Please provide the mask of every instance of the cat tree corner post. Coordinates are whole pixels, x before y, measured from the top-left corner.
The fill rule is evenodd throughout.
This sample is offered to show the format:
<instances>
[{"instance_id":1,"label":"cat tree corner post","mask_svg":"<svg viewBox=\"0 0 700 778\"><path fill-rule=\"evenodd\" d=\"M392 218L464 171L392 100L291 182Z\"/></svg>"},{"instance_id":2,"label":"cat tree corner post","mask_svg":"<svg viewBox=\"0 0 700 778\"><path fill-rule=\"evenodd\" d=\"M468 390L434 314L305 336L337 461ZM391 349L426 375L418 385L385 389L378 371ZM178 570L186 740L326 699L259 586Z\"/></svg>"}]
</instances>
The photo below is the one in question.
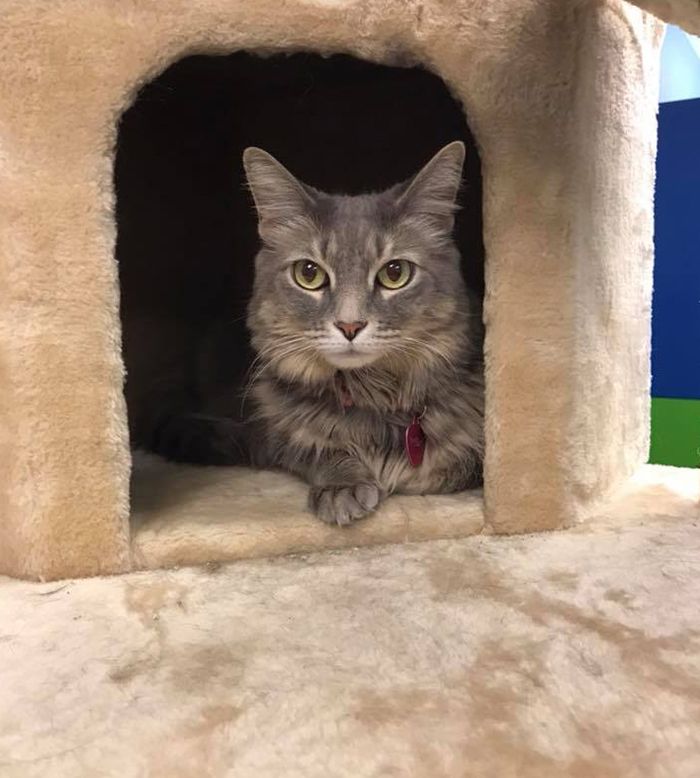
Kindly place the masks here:
<instances>
[{"instance_id":1,"label":"cat tree corner post","mask_svg":"<svg viewBox=\"0 0 700 778\"><path fill-rule=\"evenodd\" d=\"M642 12L623 3L595 4L570 15L569 45L554 58L561 64L551 85L531 81L539 75L534 68L523 74L509 108L513 130L484 143L484 212L487 255L486 342L487 378L487 454L485 466L486 519L493 532L510 533L556 529L574 524L604 506L605 499L647 460L649 435L650 327L653 248L653 197L659 48L663 26ZM547 43L543 41L542 58L547 59Z\"/></svg>"},{"instance_id":2,"label":"cat tree corner post","mask_svg":"<svg viewBox=\"0 0 700 778\"><path fill-rule=\"evenodd\" d=\"M112 207L112 162L102 129L106 120L100 107L75 88L78 78L61 87L61 69L45 71L55 76L35 80L19 54L13 71L13 57L5 56L0 64L0 144L4 154L0 170L1 209L0 228L0 460L0 574L43 580L121 572L130 569L129 496L130 455L122 385L123 379Z\"/></svg>"}]
</instances>

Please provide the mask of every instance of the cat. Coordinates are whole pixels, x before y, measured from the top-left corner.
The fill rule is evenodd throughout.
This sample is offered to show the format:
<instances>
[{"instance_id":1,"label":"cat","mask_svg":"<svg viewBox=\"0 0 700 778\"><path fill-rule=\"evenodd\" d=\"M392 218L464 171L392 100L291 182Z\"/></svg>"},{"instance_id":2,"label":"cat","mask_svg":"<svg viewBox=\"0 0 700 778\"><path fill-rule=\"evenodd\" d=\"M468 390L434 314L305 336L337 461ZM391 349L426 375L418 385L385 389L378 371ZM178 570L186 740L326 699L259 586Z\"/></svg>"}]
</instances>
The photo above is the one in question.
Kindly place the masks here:
<instances>
[{"instance_id":1,"label":"cat","mask_svg":"<svg viewBox=\"0 0 700 778\"><path fill-rule=\"evenodd\" d=\"M322 521L343 526L372 512L392 493L417 494L448 492L479 486L482 478L484 400L482 332L480 305L467 291L460 271L460 253L451 235L465 152L461 141L446 145L411 179L379 193L350 196L323 193L300 181L270 154L254 146L244 150L243 163L257 213L261 247L256 258L254 287L246 318L255 355L239 413L217 413L167 419L155 448L170 458L281 469L302 478L310 484L309 507Z\"/></svg>"}]
</instances>

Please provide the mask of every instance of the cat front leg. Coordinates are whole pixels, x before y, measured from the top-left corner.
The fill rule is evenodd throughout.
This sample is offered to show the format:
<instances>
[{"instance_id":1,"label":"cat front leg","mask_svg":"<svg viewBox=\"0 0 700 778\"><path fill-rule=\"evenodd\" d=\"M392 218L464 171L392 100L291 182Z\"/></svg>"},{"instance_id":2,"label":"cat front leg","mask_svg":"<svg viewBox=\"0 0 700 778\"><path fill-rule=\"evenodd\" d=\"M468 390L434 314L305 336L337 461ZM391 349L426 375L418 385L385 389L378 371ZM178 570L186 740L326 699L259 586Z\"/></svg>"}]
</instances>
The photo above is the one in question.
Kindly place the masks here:
<instances>
[{"instance_id":1,"label":"cat front leg","mask_svg":"<svg viewBox=\"0 0 700 778\"><path fill-rule=\"evenodd\" d=\"M377 508L384 496L381 490L361 464L344 454L335 454L319 461L315 467L310 468L309 479L312 484L309 494L309 508L324 522L341 526L346 526L358 519L365 517Z\"/></svg>"}]
</instances>

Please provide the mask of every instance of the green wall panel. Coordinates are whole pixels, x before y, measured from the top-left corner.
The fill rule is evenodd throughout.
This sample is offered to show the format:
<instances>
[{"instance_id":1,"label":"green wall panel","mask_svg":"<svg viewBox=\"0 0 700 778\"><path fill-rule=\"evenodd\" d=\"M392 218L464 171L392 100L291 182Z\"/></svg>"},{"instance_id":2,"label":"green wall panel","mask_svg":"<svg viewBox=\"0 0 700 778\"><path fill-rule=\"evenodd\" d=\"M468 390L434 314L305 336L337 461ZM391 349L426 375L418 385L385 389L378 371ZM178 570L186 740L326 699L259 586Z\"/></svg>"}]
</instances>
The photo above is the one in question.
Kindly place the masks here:
<instances>
[{"instance_id":1,"label":"green wall panel","mask_svg":"<svg viewBox=\"0 0 700 778\"><path fill-rule=\"evenodd\" d=\"M663 398L656 397L651 399L651 438L650 463L695 467L700 466L700 400Z\"/></svg>"}]
</instances>

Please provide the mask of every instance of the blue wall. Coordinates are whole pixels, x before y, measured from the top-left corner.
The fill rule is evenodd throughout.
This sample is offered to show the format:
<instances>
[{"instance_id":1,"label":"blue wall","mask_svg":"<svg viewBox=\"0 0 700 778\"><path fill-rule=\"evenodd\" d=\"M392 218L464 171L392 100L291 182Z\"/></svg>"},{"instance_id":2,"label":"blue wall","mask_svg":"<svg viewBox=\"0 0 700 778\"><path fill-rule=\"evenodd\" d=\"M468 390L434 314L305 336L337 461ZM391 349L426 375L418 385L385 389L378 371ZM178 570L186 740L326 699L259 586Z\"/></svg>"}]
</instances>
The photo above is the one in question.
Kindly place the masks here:
<instances>
[{"instance_id":1,"label":"blue wall","mask_svg":"<svg viewBox=\"0 0 700 778\"><path fill-rule=\"evenodd\" d=\"M652 326L652 396L674 398L700 398L700 41L673 27L669 27L662 51L661 90L655 207L655 263Z\"/></svg>"}]
</instances>

